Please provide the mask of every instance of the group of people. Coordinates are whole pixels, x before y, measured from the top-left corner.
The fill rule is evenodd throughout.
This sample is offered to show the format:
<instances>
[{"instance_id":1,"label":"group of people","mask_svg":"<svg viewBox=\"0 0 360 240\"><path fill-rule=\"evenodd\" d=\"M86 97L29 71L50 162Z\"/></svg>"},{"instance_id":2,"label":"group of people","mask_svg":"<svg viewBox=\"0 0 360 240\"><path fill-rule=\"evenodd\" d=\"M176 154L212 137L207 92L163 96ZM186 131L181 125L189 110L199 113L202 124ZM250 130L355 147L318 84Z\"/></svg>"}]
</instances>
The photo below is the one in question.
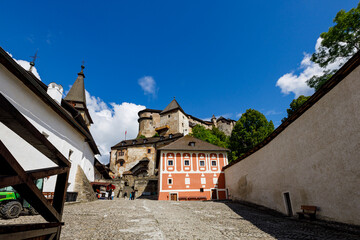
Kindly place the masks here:
<instances>
[{"instance_id":1,"label":"group of people","mask_svg":"<svg viewBox=\"0 0 360 240\"><path fill-rule=\"evenodd\" d=\"M135 198L135 191L131 191L133 192L130 192L129 200L134 200ZM127 192L124 193L124 198L127 199Z\"/></svg>"}]
</instances>

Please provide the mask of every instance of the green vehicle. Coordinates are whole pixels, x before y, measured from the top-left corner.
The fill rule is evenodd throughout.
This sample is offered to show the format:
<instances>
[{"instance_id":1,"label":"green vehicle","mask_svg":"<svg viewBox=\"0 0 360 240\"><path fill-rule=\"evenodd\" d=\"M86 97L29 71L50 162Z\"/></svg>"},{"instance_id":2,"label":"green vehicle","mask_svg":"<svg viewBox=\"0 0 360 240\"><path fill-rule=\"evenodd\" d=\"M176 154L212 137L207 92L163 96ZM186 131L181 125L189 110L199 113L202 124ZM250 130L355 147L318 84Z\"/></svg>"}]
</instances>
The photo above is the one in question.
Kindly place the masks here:
<instances>
[{"instance_id":1,"label":"green vehicle","mask_svg":"<svg viewBox=\"0 0 360 240\"><path fill-rule=\"evenodd\" d=\"M14 190L11 186L3 188L0 188L0 213L3 218L7 219L11 219L19 217L20 213L26 210L29 214L34 215L38 214L36 210L24 199L20 196L21 195ZM37 179L36 182L37 187L42 191L43 185L43 179Z\"/></svg>"}]
</instances>

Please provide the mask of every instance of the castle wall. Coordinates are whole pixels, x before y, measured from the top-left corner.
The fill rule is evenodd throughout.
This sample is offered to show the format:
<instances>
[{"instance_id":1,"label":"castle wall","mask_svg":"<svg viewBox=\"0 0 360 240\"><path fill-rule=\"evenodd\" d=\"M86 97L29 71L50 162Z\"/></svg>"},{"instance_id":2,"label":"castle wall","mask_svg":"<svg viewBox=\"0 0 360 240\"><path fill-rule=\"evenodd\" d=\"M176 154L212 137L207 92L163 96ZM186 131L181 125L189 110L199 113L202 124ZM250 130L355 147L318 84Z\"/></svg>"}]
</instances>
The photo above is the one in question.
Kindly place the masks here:
<instances>
[{"instance_id":1,"label":"castle wall","mask_svg":"<svg viewBox=\"0 0 360 240\"><path fill-rule=\"evenodd\" d=\"M236 122L235 121L233 122L234 121L229 122L225 121L218 121L217 124L217 128L221 131L225 133L225 135L230 136L232 131L234 127Z\"/></svg>"},{"instance_id":2,"label":"castle wall","mask_svg":"<svg viewBox=\"0 0 360 240\"><path fill-rule=\"evenodd\" d=\"M360 67L357 67L331 90L293 122L289 125L277 136L266 145L246 158L225 169L226 183L230 195L233 200L242 200L265 206L287 214L287 206L284 193L289 193L293 214L300 210L301 205L314 205L318 207L317 218L351 224L360 225L360 163L359 159L360 153Z\"/></svg>"},{"instance_id":3,"label":"castle wall","mask_svg":"<svg viewBox=\"0 0 360 240\"><path fill-rule=\"evenodd\" d=\"M137 164L141 160L145 158L149 159L148 170L148 176L154 175L155 169L156 150L152 144L148 146L144 145L142 146L133 146L122 149L115 149L111 150L111 156L110 169L115 173L115 177L121 177L124 172L128 171ZM121 164L122 160L124 161L122 167ZM121 150L124 153L121 156ZM150 150L150 153L147 152Z\"/></svg>"}]
</instances>

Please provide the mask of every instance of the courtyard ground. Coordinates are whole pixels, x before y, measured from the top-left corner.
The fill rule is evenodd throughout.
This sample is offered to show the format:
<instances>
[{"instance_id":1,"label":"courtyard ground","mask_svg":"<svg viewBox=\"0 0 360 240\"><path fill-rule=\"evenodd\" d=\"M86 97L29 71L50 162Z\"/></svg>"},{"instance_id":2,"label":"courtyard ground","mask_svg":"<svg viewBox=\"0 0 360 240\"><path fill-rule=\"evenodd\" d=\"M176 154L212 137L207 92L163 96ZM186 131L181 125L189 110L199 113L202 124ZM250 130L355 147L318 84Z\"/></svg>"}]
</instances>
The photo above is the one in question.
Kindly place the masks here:
<instances>
[{"instance_id":1,"label":"courtyard ground","mask_svg":"<svg viewBox=\"0 0 360 240\"><path fill-rule=\"evenodd\" d=\"M116 199L112 201L106 200L100 200L95 202L66 205L63 218L65 225L62 230L61 239L189 239L360 239L360 236L353 233L344 232L305 221L299 221L275 215L237 203L227 202L173 202L167 201L137 200L133 201ZM21 223L43 220L40 216L23 216L14 220L0 220L0 224Z\"/></svg>"}]
</instances>

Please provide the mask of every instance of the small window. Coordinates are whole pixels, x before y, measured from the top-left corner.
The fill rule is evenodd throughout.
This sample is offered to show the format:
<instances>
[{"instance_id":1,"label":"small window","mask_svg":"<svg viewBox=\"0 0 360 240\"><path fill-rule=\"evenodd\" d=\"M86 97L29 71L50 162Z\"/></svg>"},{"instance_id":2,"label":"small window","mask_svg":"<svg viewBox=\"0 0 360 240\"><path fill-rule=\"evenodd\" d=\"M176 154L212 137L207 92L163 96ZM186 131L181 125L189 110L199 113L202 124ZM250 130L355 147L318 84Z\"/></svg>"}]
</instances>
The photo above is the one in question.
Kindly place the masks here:
<instances>
[{"instance_id":1,"label":"small window","mask_svg":"<svg viewBox=\"0 0 360 240\"><path fill-rule=\"evenodd\" d=\"M151 153L151 149L148 149L147 152L150 153Z\"/></svg>"},{"instance_id":2,"label":"small window","mask_svg":"<svg viewBox=\"0 0 360 240\"><path fill-rule=\"evenodd\" d=\"M182 127L184 127L184 123L182 123Z\"/></svg>"},{"instance_id":3,"label":"small window","mask_svg":"<svg viewBox=\"0 0 360 240\"><path fill-rule=\"evenodd\" d=\"M168 178L168 183L169 185L173 184L173 179L172 178Z\"/></svg>"},{"instance_id":4,"label":"small window","mask_svg":"<svg viewBox=\"0 0 360 240\"><path fill-rule=\"evenodd\" d=\"M189 166L190 165L190 161L188 160L184 160L184 164L185 166Z\"/></svg>"},{"instance_id":5,"label":"small window","mask_svg":"<svg viewBox=\"0 0 360 240\"><path fill-rule=\"evenodd\" d=\"M173 136L173 134L169 134L169 138L172 138Z\"/></svg>"},{"instance_id":6,"label":"small window","mask_svg":"<svg viewBox=\"0 0 360 240\"><path fill-rule=\"evenodd\" d=\"M185 178L185 184L188 185L190 184L190 178Z\"/></svg>"},{"instance_id":7,"label":"small window","mask_svg":"<svg viewBox=\"0 0 360 240\"><path fill-rule=\"evenodd\" d=\"M211 163L212 166L217 166L217 161L216 160L212 160Z\"/></svg>"},{"instance_id":8,"label":"small window","mask_svg":"<svg viewBox=\"0 0 360 240\"><path fill-rule=\"evenodd\" d=\"M71 161L71 155L73 154L73 150L69 149L68 160Z\"/></svg>"},{"instance_id":9,"label":"small window","mask_svg":"<svg viewBox=\"0 0 360 240\"><path fill-rule=\"evenodd\" d=\"M189 144L187 145L194 147L195 146L195 142L189 142Z\"/></svg>"},{"instance_id":10,"label":"small window","mask_svg":"<svg viewBox=\"0 0 360 240\"><path fill-rule=\"evenodd\" d=\"M170 115L168 115L168 118L170 118Z\"/></svg>"},{"instance_id":11,"label":"small window","mask_svg":"<svg viewBox=\"0 0 360 240\"><path fill-rule=\"evenodd\" d=\"M145 143L149 140L145 139L144 138L143 143Z\"/></svg>"},{"instance_id":12,"label":"small window","mask_svg":"<svg viewBox=\"0 0 360 240\"><path fill-rule=\"evenodd\" d=\"M204 188L200 188L200 192L204 192Z\"/></svg>"},{"instance_id":13,"label":"small window","mask_svg":"<svg viewBox=\"0 0 360 240\"><path fill-rule=\"evenodd\" d=\"M132 144L135 144L136 142L136 140L134 140L133 139Z\"/></svg>"},{"instance_id":14,"label":"small window","mask_svg":"<svg viewBox=\"0 0 360 240\"><path fill-rule=\"evenodd\" d=\"M168 160L168 166L173 166L173 160Z\"/></svg>"},{"instance_id":15,"label":"small window","mask_svg":"<svg viewBox=\"0 0 360 240\"><path fill-rule=\"evenodd\" d=\"M204 185L206 184L206 178L201 178L201 184Z\"/></svg>"},{"instance_id":16,"label":"small window","mask_svg":"<svg viewBox=\"0 0 360 240\"><path fill-rule=\"evenodd\" d=\"M205 161L204 160L200 160L200 166L205 166Z\"/></svg>"},{"instance_id":17,"label":"small window","mask_svg":"<svg viewBox=\"0 0 360 240\"><path fill-rule=\"evenodd\" d=\"M124 156L124 152L122 151L120 151L118 155L120 156Z\"/></svg>"}]
</instances>

